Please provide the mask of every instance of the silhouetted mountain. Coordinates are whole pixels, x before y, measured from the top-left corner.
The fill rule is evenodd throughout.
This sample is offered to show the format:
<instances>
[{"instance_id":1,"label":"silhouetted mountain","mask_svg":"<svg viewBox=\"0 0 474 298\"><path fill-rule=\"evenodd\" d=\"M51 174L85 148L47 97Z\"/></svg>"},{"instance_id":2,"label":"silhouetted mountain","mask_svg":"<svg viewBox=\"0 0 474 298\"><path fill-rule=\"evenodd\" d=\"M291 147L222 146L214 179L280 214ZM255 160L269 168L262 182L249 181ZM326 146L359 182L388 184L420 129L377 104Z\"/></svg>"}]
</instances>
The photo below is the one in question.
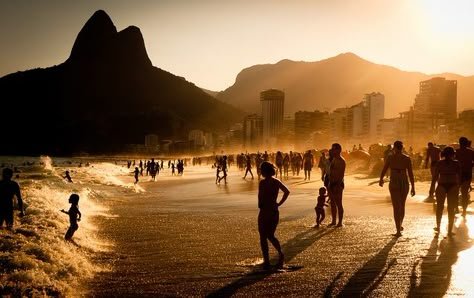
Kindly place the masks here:
<instances>
[{"instance_id":1,"label":"silhouetted mountain","mask_svg":"<svg viewBox=\"0 0 474 298\"><path fill-rule=\"evenodd\" d=\"M407 110L414 103L414 99L419 90L419 82L437 76L458 80L458 111L468 108L474 108L474 76L467 77L451 74L428 75L417 72L407 72L388 66L375 64L365 60L352 53L345 53L331 58L315 62L299 62L288 60L283 60L275 64L256 65L245 69L239 73L233 86L219 93L216 98L224 101L250 113L260 113L259 93L263 90L273 88L285 91L285 114L291 115L300 110L331 110L341 107L350 106L361 101L365 93L380 92L385 95L385 117L397 117L398 113Z\"/></svg>"},{"instance_id":2,"label":"silhouetted mountain","mask_svg":"<svg viewBox=\"0 0 474 298\"><path fill-rule=\"evenodd\" d=\"M0 79L0 96L2 104L2 116L0 123L3 128L1 154L67 154L72 152L85 151L92 153L115 152L122 150L124 144L143 143L145 134L153 133L162 138L181 137L187 140L187 132L192 129L200 129L213 132L225 131L231 124L242 121L243 113L231 106L217 100L183 78L153 66L146 52L143 38L139 29L132 26L118 32L108 15L100 9L87 22L78 35L68 59L63 64L43 69L35 69L8 75Z\"/></svg>"}]
</instances>

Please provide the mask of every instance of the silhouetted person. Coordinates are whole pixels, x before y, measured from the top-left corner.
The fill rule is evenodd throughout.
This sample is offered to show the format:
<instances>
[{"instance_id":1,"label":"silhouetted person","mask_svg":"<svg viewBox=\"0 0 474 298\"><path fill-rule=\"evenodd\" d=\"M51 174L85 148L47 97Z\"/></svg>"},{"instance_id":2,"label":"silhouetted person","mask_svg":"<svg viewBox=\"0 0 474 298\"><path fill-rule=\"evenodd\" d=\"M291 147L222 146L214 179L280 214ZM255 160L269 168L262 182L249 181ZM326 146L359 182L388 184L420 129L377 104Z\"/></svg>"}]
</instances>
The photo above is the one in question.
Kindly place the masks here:
<instances>
[{"instance_id":1,"label":"silhouetted person","mask_svg":"<svg viewBox=\"0 0 474 298\"><path fill-rule=\"evenodd\" d=\"M245 174L243 178L245 179L247 175L247 173L251 173L250 174L252 178L253 179L254 179L253 172L252 174L251 167L252 169L251 161L251 157L248 153L246 156L246 165Z\"/></svg>"},{"instance_id":2,"label":"silhouetted person","mask_svg":"<svg viewBox=\"0 0 474 298\"><path fill-rule=\"evenodd\" d=\"M69 215L70 225L65 235L65 240L70 241L75 232L78 228L78 223L81 219L81 212L80 212L78 207L79 199L79 195L75 194L71 194L70 199L69 197L69 202L71 205L70 209L66 212L63 208L61 211L62 212Z\"/></svg>"},{"instance_id":3,"label":"silhouetted person","mask_svg":"<svg viewBox=\"0 0 474 298\"><path fill-rule=\"evenodd\" d=\"M456 159L460 162L461 170L460 188L461 192L461 204L463 209L462 216L465 217L468 204L469 204L469 193L471 185L472 179L472 171L474 164L474 150L471 148L469 148L469 140L465 137L461 137L459 140L460 148L456 150Z\"/></svg>"},{"instance_id":4,"label":"silhouetted person","mask_svg":"<svg viewBox=\"0 0 474 298\"><path fill-rule=\"evenodd\" d=\"M67 181L71 183L73 182L71 177L69 171L65 171L65 176L62 177L67 180Z\"/></svg>"},{"instance_id":5,"label":"silhouetted person","mask_svg":"<svg viewBox=\"0 0 474 298\"><path fill-rule=\"evenodd\" d=\"M303 158L303 165L305 177L305 181L306 179L310 180L311 171L314 163L314 159L313 155L309 149L304 155Z\"/></svg>"},{"instance_id":6,"label":"silhouetted person","mask_svg":"<svg viewBox=\"0 0 474 298\"><path fill-rule=\"evenodd\" d=\"M456 160L454 160L455 150L449 146L444 148L441 154L443 158L436 164L432 184L437 182L438 184L435 192L437 205L436 210L436 226L434 229L436 232L440 232L440 226L444 208L444 204L447 196L448 226L448 236L452 236L452 229L454 224L455 212L458 203L459 185L461 178L461 168L460 163Z\"/></svg>"},{"instance_id":7,"label":"silhouetted person","mask_svg":"<svg viewBox=\"0 0 474 298\"><path fill-rule=\"evenodd\" d=\"M137 184L139 180L138 178L140 173L139 169L137 168L139 167L135 167L134 174L135 181L134 184Z\"/></svg>"},{"instance_id":8,"label":"silhouetted person","mask_svg":"<svg viewBox=\"0 0 474 298\"><path fill-rule=\"evenodd\" d=\"M329 205L326 202L327 195L326 194L326 188L322 186L319 190L319 194L317 198L317 205L315 206L316 218L316 226L318 229L320 225L325 218L325 212L324 207Z\"/></svg>"},{"instance_id":9,"label":"silhouetted person","mask_svg":"<svg viewBox=\"0 0 474 298\"><path fill-rule=\"evenodd\" d=\"M321 173L321 180L324 181L324 175L326 164L326 159L325 152L323 151L321 151L321 155L318 162L318 168L320 169Z\"/></svg>"},{"instance_id":10,"label":"silhouetted person","mask_svg":"<svg viewBox=\"0 0 474 298\"><path fill-rule=\"evenodd\" d=\"M331 209L332 221L330 225L336 225L336 214L338 219L337 227L342 227L343 223L343 217L344 211L342 203L343 192L344 186L344 178L346 163L344 159L341 155L342 148L340 144L334 143L331 148L332 161L330 165L329 180L328 188L331 205Z\"/></svg>"},{"instance_id":11,"label":"silhouetted person","mask_svg":"<svg viewBox=\"0 0 474 298\"><path fill-rule=\"evenodd\" d=\"M432 182L433 181L433 177L436 165L436 164L440 159L440 157L441 149L433 144L434 143L430 142L428 144L428 148L426 153L425 162L425 169L429 168L428 167L429 161L431 160L430 166L430 170L432 178ZM429 196L423 201L426 202L435 202L435 200L433 196L435 191L435 185L432 183L430 187L429 194Z\"/></svg>"},{"instance_id":12,"label":"silhouetted person","mask_svg":"<svg viewBox=\"0 0 474 298\"><path fill-rule=\"evenodd\" d=\"M269 249L267 240L269 240L277 251L279 255L278 267L282 267L284 260L284 256L279 241L274 235L279 221L279 212L278 207L282 205L286 200L290 193L289 189L279 180L272 177L276 174L273 164L264 161L261 165L261 172L264 179L260 181L259 185L258 200L258 206L260 210L258 217L258 226L260 237L260 243L264 261L263 266L268 269L270 265L269 258ZM279 203L277 201L279 190L283 191L283 195Z\"/></svg>"},{"instance_id":13,"label":"silhouetted person","mask_svg":"<svg viewBox=\"0 0 474 298\"><path fill-rule=\"evenodd\" d=\"M281 151L277 151L277 153L275 159L276 166L278 170L277 177L278 179L278 174L280 174L280 180L282 180L283 174L283 155Z\"/></svg>"},{"instance_id":14,"label":"silhouetted person","mask_svg":"<svg viewBox=\"0 0 474 298\"><path fill-rule=\"evenodd\" d=\"M225 154L222 158L220 165L221 166L221 170L223 174L224 175L220 177L218 181L220 184L220 182L223 178L226 185L227 183L227 181L226 180L228 167L227 166L227 157Z\"/></svg>"},{"instance_id":15,"label":"silhouetted person","mask_svg":"<svg viewBox=\"0 0 474 298\"><path fill-rule=\"evenodd\" d=\"M397 232L393 235L397 237L402 236L401 231L404 229L402 225L404 220L406 199L409 191L409 179L411 186L411 195L414 196L415 192L414 178L411 160L409 156L403 153L403 143L397 140L394 144L393 154L388 157L380 176L379 185L383 188L385 172L390 168L390 176L389 189L392 203L394 219Z\"/></svg>"},{"instance_id":16,"label":"silhouetted person","mask_svg":"<svg viewBox=\"0 0 474 298\"><path fill-rule=\"evenodd\" d=\"M13 227L14 217L14 208L13 200L16 195L18 205L20 212L20 217L24 217L23 204L20 188L17 182L11 180L13 176L13 171L9 168L4 168L2 172L2 180L0 180L0 227L3 227L3 223L5 222L7 228L11 229Z\"/></svg>"}]
</instances>

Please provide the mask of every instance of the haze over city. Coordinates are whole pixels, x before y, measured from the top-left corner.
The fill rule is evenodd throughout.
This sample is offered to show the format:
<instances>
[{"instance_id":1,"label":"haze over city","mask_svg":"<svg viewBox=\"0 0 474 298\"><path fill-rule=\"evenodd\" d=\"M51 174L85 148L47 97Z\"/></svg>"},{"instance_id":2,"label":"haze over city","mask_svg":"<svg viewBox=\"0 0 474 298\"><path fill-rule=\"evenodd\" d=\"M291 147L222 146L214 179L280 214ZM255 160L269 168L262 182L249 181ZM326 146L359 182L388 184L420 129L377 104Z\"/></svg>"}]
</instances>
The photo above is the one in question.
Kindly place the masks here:
<instances>
[{"instance_id":1,"label":"haze over city","mask_svg":"<svg viewBox=\"0 0 474 298\"><path fill-rule=\"evenodd\" d=\"M0 58L0 77L12 72L60 64L67 59L77 33L88 18L98 9L106 9L119 31L130 25L135 25L141 29L149 57L153 64L174 74L181 76L203 88L216 91L224 90L233 84L236 76L242 69L257 64L275 63L283 59L299 61L317 61L345 52L352 52L371 62L392 66L404 70L435 74L447 72L468 76L473 75L474 63L474 20L472 16L474 3L467 1L367 1L212 1L80 1L1 1L0 6L0 38L2 42Z\"/></svg>"}]
</instances>

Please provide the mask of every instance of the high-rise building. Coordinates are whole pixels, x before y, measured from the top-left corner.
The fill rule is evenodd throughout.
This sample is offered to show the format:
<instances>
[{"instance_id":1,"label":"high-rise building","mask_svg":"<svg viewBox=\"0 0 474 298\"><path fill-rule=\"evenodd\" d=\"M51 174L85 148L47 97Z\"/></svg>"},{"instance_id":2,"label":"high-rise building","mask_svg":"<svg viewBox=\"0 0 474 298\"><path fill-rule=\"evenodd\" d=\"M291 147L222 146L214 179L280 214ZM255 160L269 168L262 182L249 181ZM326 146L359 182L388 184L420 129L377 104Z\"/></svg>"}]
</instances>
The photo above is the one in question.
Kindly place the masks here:
<instances>
[{"instance_id":1,"label":"high-rise building","mask_svg":"<svg viewBox=\"0 0 474 298\"><path fill-rule=\"evenodd\" d=\"M457 80L447 80L441 77L436 77L419 83L419 94L415 97L414 111L431 114L432 119L444 119L450 121L457 119Z\"/></svg>"},{"instance_id":2,"label":"high-rise building","mask_svg":"<svg viewBox=\"0 0 474 298\"><path fill-rule=\"evenodd\" d=\"M454 128L456 124L457 114L457 80L447 80L444 78L436 77L419 83L419 94L416 95L414 104L409 111L400 113L400 130L401 136L408 143L414 145L425 145L427 141L435 140L439 138L439 130L450 133L454 133Z\"/></svg>"},{"instance_id":3,"label":"high-rise building","mask_svg":"<svg viewBox=\"0 0 474 298\"><path fill-rule=\"evenodd\" d=\"M244 149L251 150L258 150L261 144L262 136L262 116L255 114L245 116L243 126L243 145Z\"/></svg>"},{"instance_id":4,"label":"high-rise building","mask_svg":"<svg viewBox=\"0 0 474 298\"><path fill-rule=\"evenodd\" d=\"M327 112L315 111L311 112L307 111L300 111L295 113L294 129L295 135L295 145L296 149L301 151L316 147L322 144L315 144L314 139L315 134L319 136L326 134L329 126L329 113ZM326 140L321 140L322 143Z\"/></svg>"},{"instance_id":5,"label":"high-rise building","mask_svg":"<svg viewBox=\"0 0 474 298\"><path fill-rule=\"evenodd\" d=\"M262 109L262 116L263 126L262 124L263 132L262 130L263 145L268 147L272 147L276 145L277 140L278 136L281 131L283 126L284 110L284 99L285 95L283 91L278 90L274 89L271 89L260 92L260 98Z\"/></svg>"},{"instance_id":6,"label":"high-rise building","mask_svg":"<svg viewBox=\"0 0 474 298\"><path fill-rule=\"evenodd\" d=\"M373 92L367 95L366 93L363 101L366 108L366 111L364 119L364 124L365 130L369 137L370 138L374 138L377 133L377 127L379 120L384 119L384 115L385 97L384 95L378 92Z\"/></svg>"}]
</instances>

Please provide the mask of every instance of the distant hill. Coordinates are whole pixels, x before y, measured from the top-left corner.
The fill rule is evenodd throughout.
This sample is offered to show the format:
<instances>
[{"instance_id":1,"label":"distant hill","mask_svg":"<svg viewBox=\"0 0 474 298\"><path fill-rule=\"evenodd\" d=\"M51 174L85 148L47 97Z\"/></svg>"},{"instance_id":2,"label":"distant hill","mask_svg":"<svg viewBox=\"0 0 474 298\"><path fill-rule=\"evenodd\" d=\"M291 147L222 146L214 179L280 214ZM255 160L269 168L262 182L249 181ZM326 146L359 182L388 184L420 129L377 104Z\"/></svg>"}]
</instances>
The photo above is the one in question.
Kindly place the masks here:
<instances>
[{"instance_id":1,"label":"distant hill","mask_svg":"<svg viewBox=\"0 0 474 298\"><path fill-rule=\"evenodd\" d=\"M107 153L121 150L124 144L143 143L145 134L153 133L162 138L187 138L187 132L192 129L200 129L212 132L226 131L231 124L242 121L243 112L217 100L186 80L159 68L153 66L146 52L142 35L138 27L131 26L118 33L109 15L99 9L87 22L78 35L68 59L63 64L43 69L37 69L14 73L0 78L0 98L2 109L0 123L3 127L0 154L68 154L81 151L92 153Z\"/></svg>"},{"instance_id":2,"label":"distant hill","mask_svg":"<svg viewBox=\"0 0 474 298\"><path fill-rule=\"evenodd\" d=\"M428 75L417 72L407 72L388 66L376 64L365 60L352 53L344 53L331 58L315 62L300 62L288 60L283 60L275 64L256 65L242 70L238 75L234 84L217 95L217 99L231 104L249 113L260 113L259 95L262 90L273 88L283 90L285 94L285 114L292 115L299 110L333 110L340 107L350 106L361 101L365 93L380 92L384 94L386 99L385 108L385 117L397 117L399 112L406 111L414 103L414 99L419 90L419 82L437 76L458 80L458 111L474 107L474 76L466 77L454 74L444 74Z\"/></svg>"}]
</instances>

